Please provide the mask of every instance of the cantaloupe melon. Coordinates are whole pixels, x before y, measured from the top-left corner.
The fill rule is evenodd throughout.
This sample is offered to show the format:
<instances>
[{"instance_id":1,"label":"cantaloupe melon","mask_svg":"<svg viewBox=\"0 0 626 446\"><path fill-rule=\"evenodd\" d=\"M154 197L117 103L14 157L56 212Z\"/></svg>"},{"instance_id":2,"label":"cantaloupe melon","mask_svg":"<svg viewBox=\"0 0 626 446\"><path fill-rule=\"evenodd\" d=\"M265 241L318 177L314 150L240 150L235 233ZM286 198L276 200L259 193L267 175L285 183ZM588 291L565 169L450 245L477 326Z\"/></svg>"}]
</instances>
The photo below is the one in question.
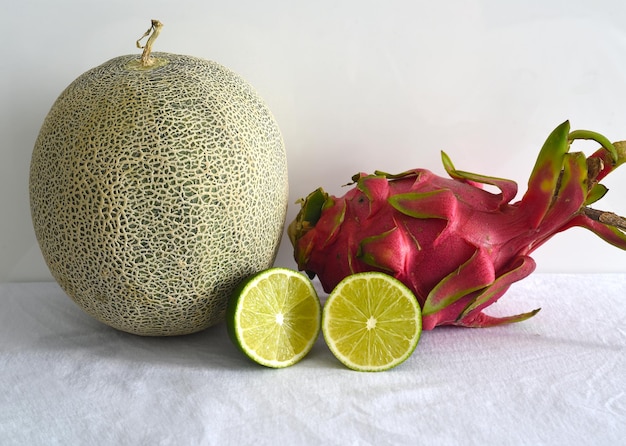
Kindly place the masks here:
<instances>
[{"instance_id":1,"label":"cantaloupe melon","mask_svg":"<svg viewBox=\"0 0 626 446\"><path fill-rule=\"evenodd\" d=\"M256 91L241 77L217 63L195 57L165 53L147 54L151 65L142 63L139 55L120 56L82 74L65 89L53 105L42 126L33 151L30 172L30 197L33 226L44 258L55 280L80 307L97 319L120 330L141 335L179 335L200 331L222 320L231 291L242 278L273 265L282 234L286 214L288 191L286 154L277 121Z\"/></svg>"}]
</instances>

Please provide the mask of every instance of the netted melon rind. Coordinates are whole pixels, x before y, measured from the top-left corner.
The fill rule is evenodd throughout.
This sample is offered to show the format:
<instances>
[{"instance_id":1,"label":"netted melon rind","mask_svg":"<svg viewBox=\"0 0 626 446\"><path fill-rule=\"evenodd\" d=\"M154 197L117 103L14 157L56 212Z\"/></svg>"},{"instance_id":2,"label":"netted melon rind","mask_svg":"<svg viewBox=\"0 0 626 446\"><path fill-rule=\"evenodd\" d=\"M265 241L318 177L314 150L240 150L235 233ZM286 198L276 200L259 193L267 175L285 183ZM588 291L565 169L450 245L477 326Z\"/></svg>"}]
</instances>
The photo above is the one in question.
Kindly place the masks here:
<instances>
[{"instance_id":1,"label":"netted melon rind","mask_svg":"<svg viewBox=\"0 0 626 446\"><path fill-rule=\"evenodd\" d=\"M216 63L188 56L157 53L153 56L168 60L166 64L150 70L134 70L126 67L137 55L117 57L81 75L61 93L44 122L33 151L30 174L31 213L35 232L44 257L53 276L69 296L90 315L115 328L140 335L176 335L192 333L211 326L223 319L229 293L243 277L273 265L284 225L288 196L286 155L280 131L268 107L250 85L233 72Z\"/></svg>"}]
</instances>

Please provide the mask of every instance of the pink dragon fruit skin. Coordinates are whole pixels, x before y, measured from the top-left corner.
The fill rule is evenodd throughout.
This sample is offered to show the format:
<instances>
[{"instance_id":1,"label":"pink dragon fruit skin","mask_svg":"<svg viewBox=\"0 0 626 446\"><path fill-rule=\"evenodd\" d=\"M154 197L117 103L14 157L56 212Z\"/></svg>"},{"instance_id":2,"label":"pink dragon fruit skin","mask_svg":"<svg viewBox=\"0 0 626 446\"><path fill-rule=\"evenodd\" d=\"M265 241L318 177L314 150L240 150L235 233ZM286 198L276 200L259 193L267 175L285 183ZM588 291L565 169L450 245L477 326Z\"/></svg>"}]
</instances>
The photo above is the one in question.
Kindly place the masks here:
<instances>
[{"instance_id":1,"label":"pink dragon fruit skin","mask_svg":"<svg viewBox=\"0 0 626 446\"><path fill-rule=\"evenodd\" d=\"M626 160L626 142L611 143L601 135L587 131L570 132L567 120L551 133L541 150L528 183L528 190L519 202L509 203L517 194L516 182L456 170L446 154L442 153L443 164L450 178L443 178L423 169L414 169L395 175L377 171L373 174L357 174L352 178L356 186L341 197L330 196L320 188L301 201L302 208L288 230L298 268L318 277L325 291L330 292L345 276L364 271L382 271L399 279L414 292L422 308L424 330L443 325L485 327L525 320L540 310L507 317L493 317L484 313L483 309L498 300L513 283L529 275L535 268L535 263L529 255L555 234L575 226L587 228L618 248L626 249L624 219L613 214L592 209L587 206L602 197L608 190L598 182ZM603 146L587 159L582 153L569 153L570 144L577 139L593 139ZM492 193L482 188L482 184L494 185L501 192Z\"/></svg>"}]
</instances>

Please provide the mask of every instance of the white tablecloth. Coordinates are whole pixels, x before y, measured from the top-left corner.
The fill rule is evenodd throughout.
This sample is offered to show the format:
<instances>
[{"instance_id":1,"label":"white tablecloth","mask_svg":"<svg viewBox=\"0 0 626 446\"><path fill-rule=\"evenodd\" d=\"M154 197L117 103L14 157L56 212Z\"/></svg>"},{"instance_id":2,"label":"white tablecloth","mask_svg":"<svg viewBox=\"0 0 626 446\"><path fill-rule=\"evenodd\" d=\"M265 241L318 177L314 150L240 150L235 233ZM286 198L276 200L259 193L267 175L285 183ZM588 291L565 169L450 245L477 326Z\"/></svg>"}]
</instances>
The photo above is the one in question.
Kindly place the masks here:
<instances>
[{"instance_id":1,"label":"white tablecloth","mask_svg":"<svg viewBox=\"0 0 626 446\"><path fill-rule=\"evenodd\" d=\"M491 312L498 315L543 308L534 318L521 323L489 329L438 328L424 333L413 356L394 370L380 373L363 373L347 370L334 358L321 337L308 357L293 367L275 371L249 362L230 344L223 323L198 334L172 338L147 338L121 333L87 317L54 283L1 284L0 292L0 445L191 445L220 444L247 445L351 444L405 445L427 444L442 445L626 445L626 274L588 275L534 275L514 285Z\"/></svg>"}]
</instances>

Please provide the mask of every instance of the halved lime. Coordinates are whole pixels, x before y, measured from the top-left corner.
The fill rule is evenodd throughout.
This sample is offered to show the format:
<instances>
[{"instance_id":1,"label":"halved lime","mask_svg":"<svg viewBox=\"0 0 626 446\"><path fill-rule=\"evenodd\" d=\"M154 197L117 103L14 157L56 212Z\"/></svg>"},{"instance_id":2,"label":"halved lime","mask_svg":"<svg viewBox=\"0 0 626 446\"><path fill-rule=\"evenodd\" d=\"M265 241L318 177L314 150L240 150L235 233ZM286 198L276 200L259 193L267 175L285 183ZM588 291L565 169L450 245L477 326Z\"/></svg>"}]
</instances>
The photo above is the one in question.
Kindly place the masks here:
<instances>
[{"instance_id":1,"label":"halved lime","mask_svg":"<svg viewBox=\"0 0 626 446\"><path fill-rule=\"evenodd\" d=\"M246 279L235 289L229 302L226 317L227 328L231 339L244 354L254 361L267 367L278 368L290 366L301 360L312 348L319 335L321 316L321 305L315 289L310 280L302 274L286 268L270 268Z\"/></svg>"},{"instance_id":2,"label":"halved lime","mask_svg":"<svg viewBox=\"0 0 626 446\"><path fill-rule=\"evenodd\" d=\"M322 331L327 345L340 362L352 369L360 371L381 371L391 369L404 361L412 354L418 343L422 329L421 311L415 296L404 284L389 275L377 272L366 272L352 275L342 280L330 294L324 306L322 318Z\"/></svg>"}]
</instances>

